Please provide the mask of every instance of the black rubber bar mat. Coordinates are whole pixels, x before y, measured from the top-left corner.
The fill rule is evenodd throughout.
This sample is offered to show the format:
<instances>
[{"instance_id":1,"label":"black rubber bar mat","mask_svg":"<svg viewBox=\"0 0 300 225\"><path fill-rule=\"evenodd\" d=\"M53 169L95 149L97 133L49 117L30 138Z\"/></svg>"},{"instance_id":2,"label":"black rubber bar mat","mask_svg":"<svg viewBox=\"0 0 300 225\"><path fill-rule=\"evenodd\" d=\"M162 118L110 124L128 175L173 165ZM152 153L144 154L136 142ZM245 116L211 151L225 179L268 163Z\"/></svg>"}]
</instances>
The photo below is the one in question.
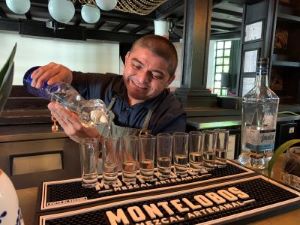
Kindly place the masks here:
<instances>
[{"instance_id":1,"label":"black rubber bar mat","mask_svg":"<svg viewBox=\"0 0 300 225\"><path fill-rule=\"evenodd\" d=\"M156 173L155 181L147 183L143 183L137 178L137 185L132 185L126 186L121 180L121 175L118 180L118 184L113 187L111 186L98 185L97 188L83 188L81 185L81 179L74 179L57 181L43 182L39 199L40 199L40 207L39 211L49 210L77 206L85 204L98 202L102 203L109 200L116 200L123 198L143 196L151 192L154 194L157 192L161 193L164 191L178 190L180 188L188 188L198 186L201 184L205 184L217 181L224 181L230 179L239 177L250 174L254 174L254 172L231 161L228 161L226 167L222 168L216 168L209 172L196 175L191 175L181 178L173 174L173 177L167 180L160 180ZM101 184L101 175L98 180Z\"/></svg>"},{"instance_id":2,"label":"black rubber bar mat","mask_svg":"<svg viewBox=\"0 0 300 225\"><path fill-rule=\"evenodd\" d=\"M43 215L39 217L39 225L87 225L85 224L94 225L99 224L103 225L154 224L179 224L183 225L198 224L221 224L249 219L262 214L269 213L277 209L282 209L289 206L299 205L300 199L300 193L295 190L274 181L261 175L255 176L197 188L158 195L125 200L118 202L94 206L60 213Z\"/></svg>"}]
</instances>

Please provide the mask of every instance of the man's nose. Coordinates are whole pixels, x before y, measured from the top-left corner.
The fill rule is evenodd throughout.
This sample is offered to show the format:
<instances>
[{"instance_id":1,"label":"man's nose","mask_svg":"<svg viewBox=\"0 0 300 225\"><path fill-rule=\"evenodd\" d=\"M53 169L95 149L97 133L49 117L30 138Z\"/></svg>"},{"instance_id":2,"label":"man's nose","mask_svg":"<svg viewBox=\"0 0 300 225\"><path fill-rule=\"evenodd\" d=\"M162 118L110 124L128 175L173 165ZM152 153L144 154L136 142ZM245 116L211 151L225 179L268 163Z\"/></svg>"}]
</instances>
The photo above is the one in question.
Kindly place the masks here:
<instances>
[{"instance_id":1,"label":"man's nose","mask_svg":"<svg viewBox=\"0 0 300 225\"><path fill-rule=\"evenodd\" d=\"M149 75L151 75L149 71L145 70L140 70L137 77L138 81L143 84L148 84L151 80L151 76Z\"/></svg>"}]
</instances>

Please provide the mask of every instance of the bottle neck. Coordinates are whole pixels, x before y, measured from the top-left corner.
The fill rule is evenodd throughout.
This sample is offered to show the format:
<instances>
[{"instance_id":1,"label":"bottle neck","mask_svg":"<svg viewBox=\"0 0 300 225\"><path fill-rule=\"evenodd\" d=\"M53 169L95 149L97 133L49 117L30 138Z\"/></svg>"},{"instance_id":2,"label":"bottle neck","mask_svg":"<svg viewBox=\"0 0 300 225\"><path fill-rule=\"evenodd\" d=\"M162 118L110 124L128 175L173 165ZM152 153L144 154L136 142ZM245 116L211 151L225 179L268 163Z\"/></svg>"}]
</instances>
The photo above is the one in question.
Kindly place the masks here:
<instances>
[{"instance_id":1,"label":"bottle neck","mask_svg":"<svg viewBox=\"0 0 300 225\"><path fill-rule=\"evenodd\" d=\"M256 85L258 86L262 86L266 87L270 86L267 84L269 83L268 80L268 71L267 67L263 66L261 67L259 67L257 72L256 79Z\"/></svg>"}]
</instances>

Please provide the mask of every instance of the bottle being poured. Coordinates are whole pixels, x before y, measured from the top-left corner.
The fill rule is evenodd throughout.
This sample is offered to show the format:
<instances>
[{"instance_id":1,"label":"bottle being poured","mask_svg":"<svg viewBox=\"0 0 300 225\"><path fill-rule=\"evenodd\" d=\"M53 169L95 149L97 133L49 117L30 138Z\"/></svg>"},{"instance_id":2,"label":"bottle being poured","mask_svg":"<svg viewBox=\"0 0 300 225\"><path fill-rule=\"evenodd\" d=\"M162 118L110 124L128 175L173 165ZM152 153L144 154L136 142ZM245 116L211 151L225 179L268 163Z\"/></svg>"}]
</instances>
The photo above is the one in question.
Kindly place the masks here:
<instances>
[{"instance_id":1,"label":"bottle being poured","mask_svg":"<svg viewBox=\"0 0 300 225\"><path fill-rule=\"evenodd\" d=\"M34 70L39 67L33 67L26 72L23 79L23 83L29 93L36 96L41 97L48 100L55 101L61 104L68 109L78 114L80 120L83 126L88 127L97 127L98 131L102 136L106 137L110 135L110 125L113 119L110 115L108 111L104 102L99 99L95 99L87 100L82 97L69 83L59 82L49 86L46 82L38 89L31 86L32 79L31 75Z\"/></svg>"}]
</instances>

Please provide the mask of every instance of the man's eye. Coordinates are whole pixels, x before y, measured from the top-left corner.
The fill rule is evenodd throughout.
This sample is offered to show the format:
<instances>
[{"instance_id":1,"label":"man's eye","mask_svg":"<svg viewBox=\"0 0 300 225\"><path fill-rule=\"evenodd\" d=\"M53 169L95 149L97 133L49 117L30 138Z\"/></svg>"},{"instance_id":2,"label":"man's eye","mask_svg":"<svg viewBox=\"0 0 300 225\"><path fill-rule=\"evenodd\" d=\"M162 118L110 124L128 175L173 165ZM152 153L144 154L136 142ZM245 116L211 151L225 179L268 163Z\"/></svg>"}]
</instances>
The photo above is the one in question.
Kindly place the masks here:
<instances>
[{"instance_id":1,"label":"man's eye","mask_svg":"<svg viewBox=\"0 0 300 225\"><path fill-rule=\"evenodd\" d=\"M135 69L141 69L141 65L137 63L132 63L132 67Z\"/></svg>"},{"instance_id":2,"label":"man's eye","mask_svg":"<svg viewBox=\"0 0 300 225\"><path fill-rule=\"evenodd\" d=\"M157 80L162 80L163 78L163 76L159 73L152 73L152 77Z\"/></svg>"}]
</instances>

